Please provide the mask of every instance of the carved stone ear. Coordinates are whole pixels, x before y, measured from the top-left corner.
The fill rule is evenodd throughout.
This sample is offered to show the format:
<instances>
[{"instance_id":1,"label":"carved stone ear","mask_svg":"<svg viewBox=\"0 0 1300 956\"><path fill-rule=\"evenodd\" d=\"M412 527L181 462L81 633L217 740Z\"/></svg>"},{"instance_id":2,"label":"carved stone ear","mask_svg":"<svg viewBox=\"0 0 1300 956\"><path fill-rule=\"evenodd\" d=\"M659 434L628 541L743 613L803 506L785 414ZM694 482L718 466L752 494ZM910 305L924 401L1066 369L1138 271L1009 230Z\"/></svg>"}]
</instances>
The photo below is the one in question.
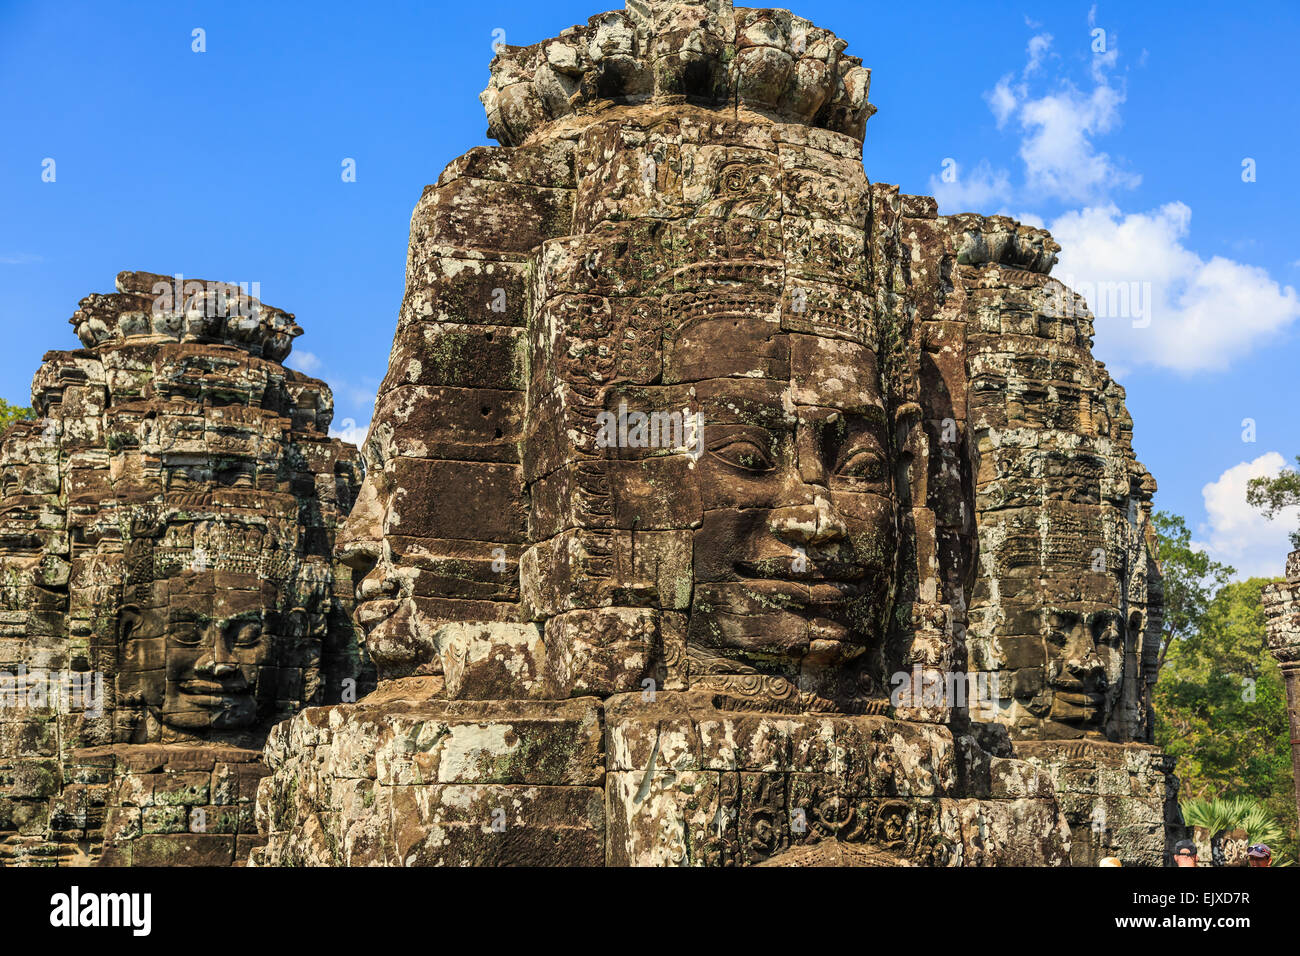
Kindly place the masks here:
<instances>
[{"instance_id":1,"label":"carved stone ear","mask_svg":"<svg viewBox=\"0 0 1300 956\"><path fill-rule=\"evenodd\" d=\"M133 636L143 620L143 613L140 607L134 604L128 604L122 608L118 618L118 644L122 645Z\"/></svg>"},{"instance_id":2,"label":"carved stone ear","mask_svg":"<svg viewBox=\"0 0 1300 956\"><path fill-rule=\"evenodd\" d=\"M285 613L284 627L275 629L278 633L281 629L288 635L295 638L304 638L309 636L311 631L312 615L306 607L300 605Z\"/></svg>"}]
</instances>

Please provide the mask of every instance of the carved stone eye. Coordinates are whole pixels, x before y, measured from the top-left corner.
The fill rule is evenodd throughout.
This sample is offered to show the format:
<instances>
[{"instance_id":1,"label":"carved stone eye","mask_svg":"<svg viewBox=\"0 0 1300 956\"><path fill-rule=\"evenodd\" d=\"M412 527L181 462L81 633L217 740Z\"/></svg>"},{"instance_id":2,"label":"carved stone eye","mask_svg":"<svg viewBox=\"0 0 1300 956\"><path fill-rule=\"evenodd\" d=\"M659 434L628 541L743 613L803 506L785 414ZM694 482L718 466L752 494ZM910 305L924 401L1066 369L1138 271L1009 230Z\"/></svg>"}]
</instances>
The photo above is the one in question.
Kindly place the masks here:
<instances>
[{"instance_id":1,"label":"carved stone eye","mask_svg":"<svg viewBox=\"0 0 1300 956\"><path fill-rule=\"evenodd\" d=\"M734 438L710 450L712 454L728 464L752 472L762 472L769 471L776 466L769 453L753 440L746 438Z\"/></svg>"},{"instance_id":2,"label":"carved stone eye","mask_svg":"<svg viewBox=\"0 0 1300 956\"><path fill-rule=\"evenodd\" d=\"M885 457L874 448L859 448L848 451L837 471L838 476L871 482L880 482L886 478L887 463Z\"/></svg>"},{"instance_id":3,"label":"carved stone eye","mask_svg":"<svg viewBox=\"0 0 1300 956\"><path fill-rule=\"evenodd\" d=\"M261 621L245 621L238 623L232 628L232 632L229 636L233 647L249 647L254 646L260 642L263 630Z\"/></svg>"},{"instance_id":4,"label":"carved stone eye","mask_svg":"<svg viewBox=\"0 0 1300 956\"><path fill-rule=\"evenodd\" d=\"M201 630L197 622L191 621L174 621L169 625L168 634L168 639L173 643L185 646L196 646L200 643L202 636Z\"/></svg>"}]
</instances>

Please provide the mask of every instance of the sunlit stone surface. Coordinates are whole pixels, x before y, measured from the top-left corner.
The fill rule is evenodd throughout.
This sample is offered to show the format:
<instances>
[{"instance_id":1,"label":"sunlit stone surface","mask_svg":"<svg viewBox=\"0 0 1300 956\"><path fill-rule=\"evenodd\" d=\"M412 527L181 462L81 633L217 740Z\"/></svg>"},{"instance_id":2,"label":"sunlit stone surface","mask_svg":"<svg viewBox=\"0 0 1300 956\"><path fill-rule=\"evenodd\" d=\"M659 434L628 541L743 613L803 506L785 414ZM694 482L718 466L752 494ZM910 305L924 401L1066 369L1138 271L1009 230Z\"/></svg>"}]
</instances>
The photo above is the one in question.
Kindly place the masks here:
<instances>
[{"instance_id":1,"label":"sunlit stone surface","mask_svg":"<svg viewBox=\"0 0 1300 956\"><path fill-rule=\"evenodd\" d=\"M307 706L354 698L373 685L351 620L352 576L333 556L334 533L356 497L361 474L356 449L328 437L333 397L325 384L281 365L300 330L293 317L225 284L130 272L118 275L116 293L87 296L71 320L84 348L47 354L33 384L34 419L4 433L0 462L0 861L23 864L233 864L260 842L251 811L269 727Z\"/></svg>"},{"instance_id":2,"label":"sunlit stone surface","mask_svg":"<svg viewBox=\"0 0 1300 956\"><path fill-rule=\"evenodd\" d=\"M1047 275L1059 249L1047 234L998 217L937 216L934 201L868 182L861 160L870 74L835 36L786 11L633 1L537 45L501 49L483 98L496 147L471 149L425 190L412 216L405 299L365 451L366 479L338 546L358 579L358 618L382 680L359 704L309 709L272 731L258 803L262 864L882 865L1069 864L1117 854L1130 863L1159 863L1179 828L1166 759L1152 747L1149 696L1161 603L1148 522L1154 483L1134 458L1122 391L1091 356L1092 319L1080 299Z\"/></svg>"}]
</instances>

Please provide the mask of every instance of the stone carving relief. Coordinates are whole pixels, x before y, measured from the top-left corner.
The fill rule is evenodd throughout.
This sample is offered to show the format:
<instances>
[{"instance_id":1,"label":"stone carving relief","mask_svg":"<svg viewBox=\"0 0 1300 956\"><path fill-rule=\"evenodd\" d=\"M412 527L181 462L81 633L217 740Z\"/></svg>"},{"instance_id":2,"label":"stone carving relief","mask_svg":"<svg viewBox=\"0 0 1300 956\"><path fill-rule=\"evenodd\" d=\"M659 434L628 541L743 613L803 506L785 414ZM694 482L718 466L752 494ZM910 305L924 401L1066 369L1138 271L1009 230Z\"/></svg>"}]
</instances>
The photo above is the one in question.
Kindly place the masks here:
<instances>
[{"instance_id":1,"label":"stone carving relief","mask_svg":"<svg viewBox=\"0 0 1300 956\"><path fill-rule=\"evenodd\" d=\"M139 849L137 862L167 861L191 852L209 862L234 862L258 838L251 817L251 787L242 795L246 820L225 834L168 823L161 831L143 820L150 808L122 802L144 753L184 773L188 762L254 767L269 726L309 704L340 700L367 679L350 610L350 575L331 555L334 531L351 506L362 476L355 450L327 436L333 402L327 385L281 365L300 329L291 314L262 304L238 286L129 271L118 276L116 293L86 297L71 320L83 349L48 353L32 384L36 421L20 423L4 436L0 614L7 682L0 757L9 786L0 802L0 847L13 862L121 862ZM73 694L42 694L55 686L72 687ZM221 760L201 755L215 746Z\"/></svg>"}]
</instances>

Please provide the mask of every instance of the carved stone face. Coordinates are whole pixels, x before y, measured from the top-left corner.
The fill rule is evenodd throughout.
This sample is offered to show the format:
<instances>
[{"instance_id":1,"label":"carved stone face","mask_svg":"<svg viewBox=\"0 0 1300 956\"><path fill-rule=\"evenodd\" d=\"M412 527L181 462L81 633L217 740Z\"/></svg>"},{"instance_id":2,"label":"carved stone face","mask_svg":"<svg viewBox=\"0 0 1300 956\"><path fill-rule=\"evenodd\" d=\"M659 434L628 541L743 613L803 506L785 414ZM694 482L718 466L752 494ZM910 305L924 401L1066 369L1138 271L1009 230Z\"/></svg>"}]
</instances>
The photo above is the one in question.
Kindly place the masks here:
<instances>
[{"instance_id":1,"label":"carved stone face","mask_svg":"<svg viewBox=\"0 0 1300 956\"><path fill-rule=\"evenodd\" d=\"M0 635L24 639L28 633L60 634L59 589L67 584L68 564L58 556L56 548L62 537L58 519L59 482L56 452L41 422L22 422L9 431L0 447Z\"/></svg>"},{"instance_id":2,"label":"carved stone face","mask_svg":"<svg viewBox=\"0 0 1300 956\"><path fill-rule=\"evenodd\" d=\"M415 318L404 312L366 448L367 479L337 545L359 581L357 616L382 677L437 668L435 631L448 620L561 622L545 652L561 654L566 614L608 608L659 613L658 629L682 628L692 675L781 682L776 695L834 706L836 680L883 639L898 557L897 466L865 295L867 184L853 144L827 139L825 151L778 127L744 131L713 114L690 112L649 130L624 126L617 111L583 133L574 150L573 222L524 250L532 283L526 295L497 260L429 256L430 293L407 294ZM660 416L675 438L602 442L595 422L620 410ZM437 195L471 188L446 175L413 220L437 244L460 236ZM640 687L641 674L604 684L613 692ZM504 313L479 313L499 291Z\"/></svg>"},{"instance_id":3,"label":"carved stone face","mask_svg":"<svg viewBox=\"0 0 1300 956\"><path fill-rule=\"evenodd\" d=\"M710 321L725 326L719 350L740 364L777 339L796 356L836 366L844 378L832 382L822 375L795 382L737 377L706 379L695 386L703 415L704 453L694 468L704 515L694 546L694 587L689 636L692 655L720 672L776 673L807 684L810 671L842 665L862 654L870 640L879 640L891 585L896 542L892 467L881 391L873 353L856 343L807 335L772 335L770 329L724 316ZM718 355L676 353L677 367L688 373L696 364L718 370Z\"/></svg>"},{"instance_id":4,"label":"carved stone face","mask_svg":"<svg viewBox=\"0 0 1300 956\"><path fill-rule=\"evenodd\" d=\"M1026 710L1043 721L1039 736L1046 738L1102 735L1106 730L1105 723L1112 710L1124 671L1124 624L1117 611L1110 609L1088 611L1056 609L1046 612L1046 638L1043 643L1045 657L1041 685L1034 678L1035 668L1022 668L1012 675L1016 695Z\"/></svg>"},{"instance_id":5,"label":"carved stone face","mask_svg":"<svg viewBox=\"0 0 1300 956\"><path fill-rule=\"evenodd\" d=\"M365 449L366 475L354 507L338 537L336 549L342 560L353 569L356 586L355 619L365 632L368 650L382 674L415 661L420 655L416 626L417 611L409 587L403 591L394 560L394 551L385 544L386 519L396 502L395 461L383 452L380 441L372 441Z\"/></svg>"},{"instance_id":6,"label":"carved stone face","mask_svg":"<svg viewBox=\"0 0 1300 956\"><path fill-rule=\"evenodd\" d=\"M136 690L163 724L186 731L233 730L254 726L274 694L274 679L263 680L264 669L275 666L280 616L276 611L273 589L242 590L217 587L219 576L226 586L237 576L207 571L189 572L154 583L141 603L129 603L122 609L120 629L125 687ZM256 577L238 583L255 584Z\"/></svg>"}]
</instances>

